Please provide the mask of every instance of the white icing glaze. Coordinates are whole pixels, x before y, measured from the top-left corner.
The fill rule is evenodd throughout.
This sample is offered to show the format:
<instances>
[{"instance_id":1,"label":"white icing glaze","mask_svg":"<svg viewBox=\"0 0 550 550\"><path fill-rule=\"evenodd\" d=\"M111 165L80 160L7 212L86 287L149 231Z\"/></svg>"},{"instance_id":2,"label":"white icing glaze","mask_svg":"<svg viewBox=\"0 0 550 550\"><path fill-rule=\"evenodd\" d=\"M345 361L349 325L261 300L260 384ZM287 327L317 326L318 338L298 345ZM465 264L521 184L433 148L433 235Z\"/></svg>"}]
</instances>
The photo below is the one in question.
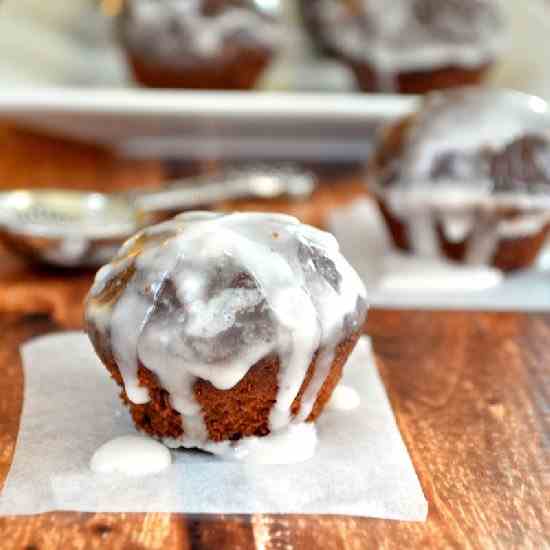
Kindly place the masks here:
<instances>
[{"instance_id":1,"label":"white icing glaze","mask_svg":"<svg viewBox=\"0 0 550 550\"><path fill-rule=\"evenodd\" d=\"M465 166L458 171L464 177L453 180L444 180L431 177L435 159L448 153L473 154L485 148L500 151L522 136L540 136L550 140L550 117L547 103L539 99L511 92L476 88L467 88L448 92L431 94L425 101L412 126L408 129L402 154L399 158L399 179L385 188L375 185L375 190L383 196L393 214L406 222L409 240L414 251L427 256L440 255L438 240L435 230L438 223L449 242L458 243L469 240L466 261L473 264L490 263L501 239L523 237L538 233L550 220L550 193L542 194L521 190L505 192L496 191L490 175L471 171ZM511 208L517 212L512 219L506 210Z\"/></svg>"},{"instance_id":2,"label":"white icing glaze","mask_svg":"<svg viewBox=\"0 0 550 550\"><path fill-rule=\"evenodd\" d=\"M350 411L359 407L361 400L357 391L351 387L340 383L335 389L327 405L327 410L342 411Z\"/></svg>"},{"instance_id":3,"label":"white icing glaze","mask_svg":"<svg viewBox=\"0 0 550 550\"><path fill-rule=\"evenodd\" d=\"M470 267L462 266L443 260L421 258L403 254L393 253L385 257L384 262L385 271L377 286L380 291L396 293L452 293L459 289L463 292L480 292L497 286L503 281L503 274L498 270L483 266Z\"/></svg>"},{"instance_id":4,"label":"white icing glaze","mask_svg":"<svg viewBox=\"0 0 550 550\"><path fill-rule=\"evenodd\" d=\"M520 216L515 219L505 220L500 221L498 227L498 235L502 238L516 238L528 236L537 233L543 229L545 225L550 224L550 212L543 213Z\"/></svg>"},{"instance_id":5,"label":"white icing glaze","mask_svg":"<svg viewBox=\"0 0 550 550\"><path fill-rule=\"evenodd\" d=\"M110 440L97 449L91 459L90 464L91 470L97 473L108 474L123 474L127 476L136 477L155 474L171 466L171 453L164 445L152 439L137 435L127 435Z\"/></svg>"},{"instance_id":6,"label":"white icing glaze","mask_svg":"<svg viewBox=\"0 0 550 550\"><path fill-rule=\"evenodd\" d=\"M255 437L245 438L234 445L229 445L226 452L222 456L227 459L231 459L249 463L268 464L292 464L306 461L313 456L317 445L317 435L315 427L312 423L297 423L278 433L266 438Z\"/></svg>"},{"instance_id":7,"label":"white icing glaze","mask_svg":"<svg viewBox=\"0 0 550 550\"><path fill-rule=\"evenodd\" d=\"M163 388L169 392L172 407L181 413L185 435L177 441L178 446L208 448L208 436L200 408L193 391L197 378L208 381L221 390L229 389L239 382L257 361L273 354L279 357L279 386L276 401L270 413L270 430L282 434L291 424L303 422L309 416L318 392L328 373L337 344L360 327L365 311L366 292L359 277L343 257L333 236L284 215L254 213L225 215L210 213L185 213L168 222L147 229L124 245L112 263L98 271L87 305L87 319L110 343L130 400L137 404L148 401L147 391L138 384L137 373L139 362L155 374ZM114 304L104 304L96 299L132 262L137 269ZM305 374L317 349L319 351L315 373L303 397L299 413L293 420L290 416L290 408L304 380ZM229 283L244 273L250 282L237 289ZM149 239L138 252L133 249L145 237Z\"/></svg>"},{"instance_id":8,"label":"white icing glaze","mask_svg":"<svg viewBox=\"0 0 550 550\"><path fill-rule=\"evenodd\" d=\"M491 215L481 214L473 227L470 241L465 253L465 263L472 265L483 265L491 262L499 244L498 223Z\"/></svg>"},{"instance_id":9,"label":"white icing glaze","mask_svg":"<svg viewBox=\"0 0 550 550\"><path fill-rule=\"evenodd\" d=\"M547 104L541 100L513 92L479 88L463 88L453 91L434 93L427 98L415 119L414 125L408 133L405 153L400 160L402 179L406 185L426 186L436 157L449 152L473 153L484 147L502 149L519 137L526 135L538 135L550 137L550 118ZM464 183L461 187L462 194L467 188L464 184L470 184L473 193L482 193L485 186L488 193L492 188L492 184L480 178L478 174L468 179L466 173ZM437 187L429 189L431 193L437 192L439 187L444 195L450 194L442 181L437 181ZM456 182L450 181L449 186L456 186Z\"/></svg>"},{"instance_id":10,"label":"white icing glaze","mask_svg":"<svg viewBox=\"0 0 550 550\"><path fill-rule=\"evenodd\" d=\"M310 459L314 454L318 441L316 429L314 423L293 423L284 429L265 437L245 437L238 441L232 442L227 441L215 443L210 441L202 444L202 448L223 460L257 464L266 464L279 465L300 463ZM167 438L162 441L169 447L177 448L181 446L181 440Z\"/></svg>"},{"instance_id":11,"label":"white icing glaze","mask_svg":"<svg viewBox=\"0 0 550 550\"><path fill-rule=\"evenodd\" d=\"M200 11L204 0L128 0L126 18L121 21L122 32L130 47L138 49L141 54L176 67L197 61L193 56L204 59L216 57L220 55L228 38L234 39L245 45L250 44L271 49L281 41L281 32L278 24L275 20L253 10L238 6L226 7L216 15L205 15ZM274 15L272 8L267 14Z\"/></svg>"},{"instance_id":12,"label":"white icing glaze","mask_svg":"<svg viewBox=\"0 0 550 550\"><path fill-rule=\"evenodd\" d=\"M390 91L394 88L393 75L398 72L436 68L449 66L477 67L496 58L503 49L505 38L501 9L498 1L487 1L489 15L472 20L457 16L456 11L440 9L439 15L444 25L456 34L450 37L433 29L433 25L424 23L415 15L415 2L408 0L395 0L391 2L391 10L386 0L359 0L353 4L360 14L350 12L350 7L343 0L317 0L318 16L322 31L326 38L336 49L353 58L365 61L377 68L379 75L379 84L382 90Z\"/></svg>"}]
</instances>

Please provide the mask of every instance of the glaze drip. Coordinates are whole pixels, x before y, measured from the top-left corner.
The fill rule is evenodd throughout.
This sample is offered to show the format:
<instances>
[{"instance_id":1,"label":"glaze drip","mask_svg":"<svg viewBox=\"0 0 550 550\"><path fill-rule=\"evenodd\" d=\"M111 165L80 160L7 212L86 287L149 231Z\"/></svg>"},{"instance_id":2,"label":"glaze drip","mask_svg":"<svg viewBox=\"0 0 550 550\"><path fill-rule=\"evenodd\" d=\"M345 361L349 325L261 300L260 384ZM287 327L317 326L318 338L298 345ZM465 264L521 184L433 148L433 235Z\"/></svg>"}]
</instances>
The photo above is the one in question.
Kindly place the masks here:
<instances>
[{"instance_id":1,"label":"glaze drip","mask_svg":"<svg viewBox=\"0 0 550 550\"><path fill-rule=\"evenodd\" d=\"M113 262L99 271L88 299L86 320L108 340L121 373L128 398L135 403L148 402L147 391L138 384L138 369L141 364L156 375L161 386L169 393L171 406L181 414L184 436L176 441L182 446L205 448L208 436L201 409L194 395L194 385L197 379L208 381L217 389L226 390L235 386L256 362L270 356L277 356L280 364L277 397L270 412L269 429L278 433L308 418L318 393L328 373L337 344L361 327L366 311L366 294L362 281L340 254L338 244L332 235L300 223L297 219L279 214L241 213L226 215L210 213L185 213L168 222L146 229L125 244ZM315 372L303 396L298 414L291 418L291 408L316 352L318 354ZM107 299L113 292L113 287L130 269L132 274L114 300Z\"/></svg>"}]
</instances>

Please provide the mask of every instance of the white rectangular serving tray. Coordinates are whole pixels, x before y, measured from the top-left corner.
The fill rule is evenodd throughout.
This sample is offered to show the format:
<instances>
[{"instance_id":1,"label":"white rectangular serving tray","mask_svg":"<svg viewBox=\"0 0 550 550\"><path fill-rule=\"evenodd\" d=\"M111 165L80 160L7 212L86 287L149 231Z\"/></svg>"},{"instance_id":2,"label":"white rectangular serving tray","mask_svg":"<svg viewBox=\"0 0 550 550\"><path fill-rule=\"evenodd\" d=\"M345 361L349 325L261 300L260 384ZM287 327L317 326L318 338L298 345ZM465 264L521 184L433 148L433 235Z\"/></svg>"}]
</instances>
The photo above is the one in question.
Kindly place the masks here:
<instances>
[{"instance_id":1,"label":"white rectangular serving tray","mask_svg":"<svg viewBox=\"0 0 550 550\"><path fill-rule=\"evenodd\" d=\"M106 89L47 88L37 90L19 89L0 92L0 116L9 118L27 127L44 130L75 139L111 146L133 156L227 158L278 158L329 161L364 160L368 155L373 134L381 121L408 113L414 108L416 99L396 96L369 96L357 94L296 94L285 92L167 92L130 89Z\"/></svg>"}]
</instances>

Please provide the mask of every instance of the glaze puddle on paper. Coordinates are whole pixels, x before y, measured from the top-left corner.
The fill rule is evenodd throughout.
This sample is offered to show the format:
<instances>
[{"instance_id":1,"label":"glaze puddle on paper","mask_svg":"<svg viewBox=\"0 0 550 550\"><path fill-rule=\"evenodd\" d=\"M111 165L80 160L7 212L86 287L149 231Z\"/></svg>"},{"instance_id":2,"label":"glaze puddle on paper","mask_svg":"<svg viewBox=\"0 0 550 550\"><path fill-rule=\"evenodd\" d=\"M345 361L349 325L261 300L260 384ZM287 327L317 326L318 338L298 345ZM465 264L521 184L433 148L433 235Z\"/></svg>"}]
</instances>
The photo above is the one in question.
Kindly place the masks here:
<instances>
[{"instance_id":1,"label":"glaze puddle on paper","mask_svg":"<svg viewBox=\"0 0 550 550\"><path fill-rule=\"evenodd\" d=\"M159 473L143 477L94 473L89 466L91 457L101 445L114 438L135 433L128 414L119 401L116 386L94 354L86 336L80 333L63 333L34 340L22 347L25 381L24 407L13 464L0 499L0 514L30 514L56 510L117 512L250 513L341 514L418 521L426 520L427 505L409 456L397 428L389 402L374 363L368 338L361 338L347 368L343 384L360 395L360 403L352 410L327 410L317 424L319 441L315 455L307 461L290 465L255 464L224 460L202 452L171 451L173 464Z\"/></svg>"},{"instance_id":2,"label":"glaze puddle on paper","mask_svg":"<svg viewBox=\"0 0 550 550\"><path fill-rule=\"evenodd\" d=\"M132 477L139 477L153 474L163 471L171 465L171 454L168 448L159 442L142 435L131 434L114 438L100 446L93 454L90 463L90 469L94 472L101 474L121 474Z\"/></svg>"}]
</instances>

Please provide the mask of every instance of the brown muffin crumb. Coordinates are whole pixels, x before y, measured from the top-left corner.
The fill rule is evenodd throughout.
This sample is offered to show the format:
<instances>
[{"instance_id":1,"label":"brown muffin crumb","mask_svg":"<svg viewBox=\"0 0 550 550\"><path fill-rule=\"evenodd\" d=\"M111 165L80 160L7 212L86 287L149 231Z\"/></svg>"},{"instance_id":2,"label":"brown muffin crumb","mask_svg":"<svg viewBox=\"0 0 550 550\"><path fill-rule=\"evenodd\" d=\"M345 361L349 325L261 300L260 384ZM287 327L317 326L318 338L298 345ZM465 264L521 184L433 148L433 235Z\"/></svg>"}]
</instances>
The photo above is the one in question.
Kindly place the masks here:
<instances>
[{"instance_id":1,"label":"brown muffin crumb","mask_svg":"<svg viewBox=\"0 0 550 550\"><path fill-rule=\"evenodd\" d=\"M263 436L269 433L269 414L277 396L279 363L278 357L269 356L256 363L239 383L229 390L217 390L211 383L200 379L195 383L194 390L195 397L201 406L210 439L215 442L226 440L235 440L249 436ZM138 371L139 384L148 389L150 399L148 403L138 405L131 402L127 397L120 372L113 359L106 364L114 380L122 387L121 397L130 410L134 422L139 429L157 438L179 438L184 432L181 421L181 415L171 407L168 392L160 387L156 376L142 365ZM311 413L306 421L315 421L321 413L342 375L343 368L361 333L357 332L347 338L338 345L332 366L319 392ZM300 390L291 407L291 415L299 413L302 397L315 372L317 353L308 369Z\"/></svg>"}]
</instances>

